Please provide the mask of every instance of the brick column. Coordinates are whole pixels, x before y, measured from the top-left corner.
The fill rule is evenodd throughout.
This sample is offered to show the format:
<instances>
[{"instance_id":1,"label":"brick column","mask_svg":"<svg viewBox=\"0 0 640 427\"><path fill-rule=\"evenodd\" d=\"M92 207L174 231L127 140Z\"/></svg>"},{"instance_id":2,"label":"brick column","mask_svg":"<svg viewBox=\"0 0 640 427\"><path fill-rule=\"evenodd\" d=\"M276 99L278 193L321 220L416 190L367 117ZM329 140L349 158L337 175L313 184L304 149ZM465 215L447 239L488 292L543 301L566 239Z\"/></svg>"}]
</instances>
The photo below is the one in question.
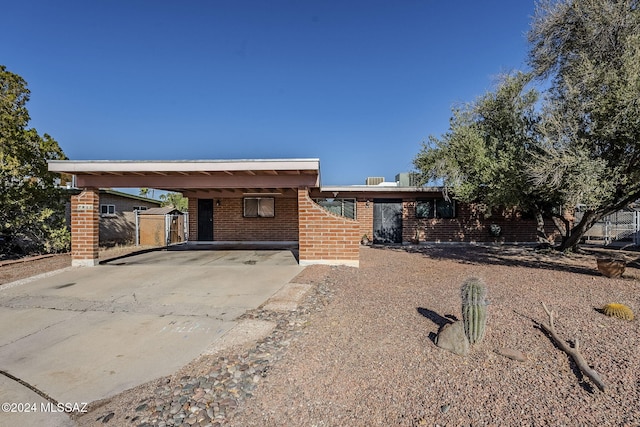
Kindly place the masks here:
<instances>
[{"instance_id":1,"label":"brick column","mask_svg":"<svg viewBox=\"0 0 640 427\"><path fill-rule=\"evenodd\" d=\"M71 197L71 244L72 266L94 266L98 264L99 226L99 190L94 188L85 189L78 195Z\"/></svg>"},{"instance_id":2,"label":"brick column","mask_svg":"<svg viewBox=\"0 0 640 427\"><path fill-rule=\"evenodd\" d=\"M359 266L360 225L358 221L346 218L329 212L310 199L307 189L298 189L299 240L299 257L300 265L321 264Z\"/></svg>"}]
</instances>

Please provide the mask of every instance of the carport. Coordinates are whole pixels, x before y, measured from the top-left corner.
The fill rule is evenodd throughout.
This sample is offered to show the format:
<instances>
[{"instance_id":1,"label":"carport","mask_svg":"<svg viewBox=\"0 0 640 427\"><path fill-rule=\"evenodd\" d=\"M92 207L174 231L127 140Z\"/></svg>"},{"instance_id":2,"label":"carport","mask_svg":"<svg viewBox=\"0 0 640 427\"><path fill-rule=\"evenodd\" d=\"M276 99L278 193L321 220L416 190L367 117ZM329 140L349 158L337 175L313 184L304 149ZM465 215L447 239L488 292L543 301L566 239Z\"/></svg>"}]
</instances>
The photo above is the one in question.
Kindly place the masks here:
<instances>
[{"instance_id":1,"label":"carport","mask_svg":"<svg viewBox=\"0 0 640 427\"><path fill-rule=\"evenodd\" d=\"M319 159L254 159L246 160L131 161L105 160L70 161L66 160L49 161L49 171L74 175L75 185L83 191L71 199L72 264L76 266L92 266L97 264L99 233L99 188L153 188L182 193L189 201L189 241L193 243L232 242L259 242L298 243L300 265L320 263L358 266L360 231L358 221L332 215L310 199L309 191L320 187Z\"/></svg>"}]
</instances>

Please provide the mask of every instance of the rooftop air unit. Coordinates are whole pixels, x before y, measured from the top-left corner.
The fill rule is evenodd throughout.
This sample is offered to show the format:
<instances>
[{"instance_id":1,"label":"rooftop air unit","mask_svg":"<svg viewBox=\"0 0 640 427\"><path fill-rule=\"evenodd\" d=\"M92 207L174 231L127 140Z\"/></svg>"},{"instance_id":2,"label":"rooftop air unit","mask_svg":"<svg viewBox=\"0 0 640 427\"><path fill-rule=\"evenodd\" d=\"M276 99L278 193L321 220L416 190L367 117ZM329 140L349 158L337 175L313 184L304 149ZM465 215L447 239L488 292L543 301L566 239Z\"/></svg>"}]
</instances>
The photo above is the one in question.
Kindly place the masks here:
<instances>
[{"instance_id":1,"label":"rooftop air unit","mask_svg":"<svg viewBox=\"0 0 640 427\"><path fill-rule=\"evenodd\" d=\"M365 184L368 185L378 185L383 182L384 182L384 177L367 177L366 180Z\"/></svg>"}]
</instances>

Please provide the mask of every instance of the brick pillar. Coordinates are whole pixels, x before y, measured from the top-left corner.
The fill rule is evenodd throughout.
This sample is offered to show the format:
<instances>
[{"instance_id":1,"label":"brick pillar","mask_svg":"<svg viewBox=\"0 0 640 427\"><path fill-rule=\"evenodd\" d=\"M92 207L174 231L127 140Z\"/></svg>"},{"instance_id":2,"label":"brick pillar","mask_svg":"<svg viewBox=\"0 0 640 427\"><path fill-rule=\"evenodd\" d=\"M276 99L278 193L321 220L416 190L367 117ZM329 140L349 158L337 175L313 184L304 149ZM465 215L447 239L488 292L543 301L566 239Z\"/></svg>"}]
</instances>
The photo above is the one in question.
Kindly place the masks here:
<instances>
[{"instance_id":1,"label":"brick pillar","mask_svg":"<svg viewBox=\"0 0 640 427\"><path fill-rule=\"evenodd\" d=\"M71 197L71 244L72 266L94 266L98 264L99 226L99 190L94 188L89 188L83 190L80 194Z\"/></svg>"},{"instance_id":2,"label":"brick pillar","mask_svg":"<svg viewBox=\"0 0 640 427\"><path fill-rule=\"evenodd\" d=\"M299 240L299 257L300 265L319 264L359 266L360 225L358 221L350 219L331 213L314 202L309 196L307 189L298 189Z\"/></svg>"}]
</instances>

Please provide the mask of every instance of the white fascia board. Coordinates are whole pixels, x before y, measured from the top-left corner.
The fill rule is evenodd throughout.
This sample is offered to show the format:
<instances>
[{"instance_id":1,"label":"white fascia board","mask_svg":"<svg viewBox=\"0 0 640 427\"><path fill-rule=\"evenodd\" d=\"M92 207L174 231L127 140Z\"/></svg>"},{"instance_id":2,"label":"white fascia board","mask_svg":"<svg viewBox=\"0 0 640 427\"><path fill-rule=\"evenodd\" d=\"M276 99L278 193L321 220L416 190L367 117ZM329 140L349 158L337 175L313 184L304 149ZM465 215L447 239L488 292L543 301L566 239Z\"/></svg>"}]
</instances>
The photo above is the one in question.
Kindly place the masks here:
<instances>
[{"instance_id":1,"label":"white fascia board","mask_svg":"<svg viewBox=\"0 0 640 427\"><path fill-rule=\"evenodd\" d=\"M237 171L252 170L256 171L269 170L307 170L319 172L319 159L245 159L241 160L180 160L158 161L106 160L48 160L48 169L52 172L79 173L94 172L188 172L205 171L209 172L224 171Z\"/></svg>"},{"instance_id":2,"label":"white fascia board","mask_svg":"<svg viewBox=\"0 0 640 427\"><path fill-rule=\"evenodd\" d=\"M380 192L388 193L393 192L414 192L418 193L423 192L441 192L444 187L417 187L413 186L409 187L389 186L382 186L374 185L370 186L366 185L354 185L350 186L322 186L320 189L321 192L373 192L371 193Z\"/></svg>"}]
</instances>

